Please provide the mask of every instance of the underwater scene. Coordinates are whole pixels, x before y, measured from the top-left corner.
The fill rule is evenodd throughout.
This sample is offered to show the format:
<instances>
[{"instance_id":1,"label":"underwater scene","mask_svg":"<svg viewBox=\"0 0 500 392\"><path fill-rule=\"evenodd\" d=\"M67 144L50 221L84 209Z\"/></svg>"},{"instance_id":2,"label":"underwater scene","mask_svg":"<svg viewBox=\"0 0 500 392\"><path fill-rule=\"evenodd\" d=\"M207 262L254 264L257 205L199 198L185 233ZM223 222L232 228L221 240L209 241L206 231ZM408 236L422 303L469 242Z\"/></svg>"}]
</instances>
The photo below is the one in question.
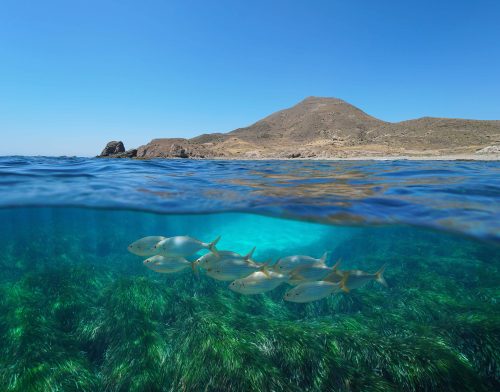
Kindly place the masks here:
<instances>
[{"instance_id":1,"label":"underwater scene","mask_svg":"<svg viewBox=\"0 0 500 392\"><path fill-rule=\"evenodd\" d=\"M323 161L201 161L163 160L141 161L74 158L0 157L0 391L500 391L500 166L497 162Z\"/></svg>"}]
</instances>

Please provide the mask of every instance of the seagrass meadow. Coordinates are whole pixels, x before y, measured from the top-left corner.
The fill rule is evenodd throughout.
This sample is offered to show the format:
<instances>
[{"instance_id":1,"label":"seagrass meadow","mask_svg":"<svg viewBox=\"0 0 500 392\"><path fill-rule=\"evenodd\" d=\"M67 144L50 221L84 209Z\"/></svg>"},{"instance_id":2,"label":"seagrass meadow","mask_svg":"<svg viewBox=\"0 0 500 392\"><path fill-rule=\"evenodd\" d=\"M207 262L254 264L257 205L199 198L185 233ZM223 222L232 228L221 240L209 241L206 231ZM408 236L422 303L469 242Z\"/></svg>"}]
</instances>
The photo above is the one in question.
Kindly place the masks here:
<instances>
[{"instance_id":1,"label":"seagrass meadow","mask_svg":"<svg viewBox=\"0 0 500 392\"><path fill-rule=\"evenodd\" d=\"M165 215L134 211L81 208L0 208L0 383L0 391L437 391L491 391L500 390L500 254L498 244L433 230L400 225L370 226L334 226L241 213L194 215ZM255 258L261 261L290 254L308 254L318 258L326 249L332 252L329 266L341 258L343 267L375 271L385 262L388 288L375 284L306 304L284 302L285 284L266 294L246 296L230 291L225 283L210 279L202 272L198 278L189 269L178 274L159 274L145 268L141 258L127 252L127 244L144 235L186 235L209 241L221 234L220 248L244 253L256 245Z\"/></svg>"}]
</instances>

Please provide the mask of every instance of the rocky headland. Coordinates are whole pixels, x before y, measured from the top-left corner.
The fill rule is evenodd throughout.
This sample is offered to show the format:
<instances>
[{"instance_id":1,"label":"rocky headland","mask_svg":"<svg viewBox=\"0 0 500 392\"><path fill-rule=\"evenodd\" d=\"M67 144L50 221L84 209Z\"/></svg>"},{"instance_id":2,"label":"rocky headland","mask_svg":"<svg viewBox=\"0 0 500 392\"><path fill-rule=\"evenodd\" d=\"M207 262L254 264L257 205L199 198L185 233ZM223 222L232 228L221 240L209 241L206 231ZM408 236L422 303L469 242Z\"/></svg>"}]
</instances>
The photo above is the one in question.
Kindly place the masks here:
<instances>
[{"instance_id":1,"label":"rocky headland","mask_svg":"<svg viewBox=\"0 0 500 392\"><path fill-rule=\"evenodd\" d=\"M109 143L99 157L134 158L144 159L155 158L232 159L286 159L291 158L314 159L340 159L405 157L410 158L438 158L442 157L480 159L500 159L500 121L473 120L427 117L394 123L387 122L371 116L345 101L333 98L309 97L290 108L279 111L247 127L237 129L227 133L204 134L191 139L179 138L159 138L137 148L126 151L122 143L115 141Z\"/></svg>"}]
</instances>

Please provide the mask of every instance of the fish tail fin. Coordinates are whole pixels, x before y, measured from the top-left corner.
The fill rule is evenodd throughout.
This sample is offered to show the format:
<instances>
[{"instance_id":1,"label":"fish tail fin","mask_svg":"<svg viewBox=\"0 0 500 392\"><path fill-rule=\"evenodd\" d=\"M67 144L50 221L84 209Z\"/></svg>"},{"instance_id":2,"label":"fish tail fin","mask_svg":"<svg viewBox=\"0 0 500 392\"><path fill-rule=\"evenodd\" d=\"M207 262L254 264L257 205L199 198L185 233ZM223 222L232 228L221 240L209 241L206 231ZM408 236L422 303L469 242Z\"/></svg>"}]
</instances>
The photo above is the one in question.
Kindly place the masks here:
<instances>
[{"instance_id":1,"label":"fish tail fin","mask_svg":"<svg viewBox=\"0 0 500 392\"><path fill-rule=\"evenodd\" d=\"M340 283L339 284L339 288L340 286L341 290L345 292L345 293L349 293L350 291L350 290L346 285L347 281L349 277L349 272L345 272L347 273L344 273L343 277Z\"/></svg>"},{"instance_id":2,"label":"fish tail fin","mask_svg":"<svg viewBox=\"0 0 500 392\"><path fill-rule=\"evenodd\" d=\"M197 267L198 266L198 262L196 261L192 262L191 263L191 268L194 274L198 279L199 277L199 271Z\"/></svg>"},{"instance_id":3,"label":"fish tail fin","mask_svg":"<svg viewBox=\"0 0 500 392\"><path fill-rule=\"evenodd\" d=\"M324 253L319 260L321 261L319 262L326 263L327 259L328 259L331 252L329 251L325 251Z\"/></svg>"},{"instance_id":4,"label":"fish tail fin","mask_svg":"<svg viewBox=\"0 0 500 392\"><path fill-rule=\"evenodd\" d=\"M379 283L386 287L388 287L388 285L383 275L384 272L387 265L388 264L384 264L375 274L376 278L375 280Z\"/></svg>"},{"instance_id":5,"label":"fish tail fin","mask_svg":"<svg viewBox=\"0 0 500 392\"><path fill-rule=\"evenodd\" d=\"M338 270L342 261L342 258L339 258L337 262L332 266L333 272L335 272L335 274Z\"/></svg>"},{"instance_id":6,"label":"fish tail fin","mask_svg":"<svg viewBox=\"0 0 500 392\"><path fill-rule=\"evenodd\" d=\"M217 250L216 245L219 241L221 237L222 236L218 236L215 240L210 243L209 242L208 249L217 256L219 256L219 254Z\"/></svg>"},{"instance_id":7,"label":"fish tail fin","mask_svg":"<svg viewBox=\"0 0 500 392\"><path fill-rule=\"evenodd\" d=\"M247 255L244 256L244 259L247 261L251 259L256 248L255 246L254 246Z\"/></svg>"}]
</instances>

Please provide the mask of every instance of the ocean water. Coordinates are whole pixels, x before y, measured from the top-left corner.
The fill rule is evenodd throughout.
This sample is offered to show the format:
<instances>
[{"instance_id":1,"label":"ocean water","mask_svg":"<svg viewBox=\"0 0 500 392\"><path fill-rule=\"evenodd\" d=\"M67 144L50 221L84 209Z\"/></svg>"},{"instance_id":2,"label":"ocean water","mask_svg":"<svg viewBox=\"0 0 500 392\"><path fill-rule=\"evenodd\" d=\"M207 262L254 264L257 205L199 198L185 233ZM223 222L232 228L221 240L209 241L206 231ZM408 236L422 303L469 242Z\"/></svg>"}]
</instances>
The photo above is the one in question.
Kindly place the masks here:
<instances>
[{"instance_id":1,"label":"ocean water","mask_svg":"<svg viewBox=\"0 0 500 392\"><path fill-rule=\"evenodd\" d=\"M500 164L496 162L341 161L202 161L162 160L142 161L72 158L0 157L0 391L500 391ZM265 294L246 296L228 290L228 283L214 280L201 271L198 277L190 268L175 274L158 274L144 267L143 258L127 252L128 244L147 235L190 235L208 243L220 235L219 249L246 253L256 245L255 260L263 262L298 253L319 258L326 251L330 251L329 266L341 259L341 268L375 272L384 264L388 288L373 281L363 288L337 293L321 300L302 304L282 300L290 286L285 284Z\"/></svg>"}]
</instances>

